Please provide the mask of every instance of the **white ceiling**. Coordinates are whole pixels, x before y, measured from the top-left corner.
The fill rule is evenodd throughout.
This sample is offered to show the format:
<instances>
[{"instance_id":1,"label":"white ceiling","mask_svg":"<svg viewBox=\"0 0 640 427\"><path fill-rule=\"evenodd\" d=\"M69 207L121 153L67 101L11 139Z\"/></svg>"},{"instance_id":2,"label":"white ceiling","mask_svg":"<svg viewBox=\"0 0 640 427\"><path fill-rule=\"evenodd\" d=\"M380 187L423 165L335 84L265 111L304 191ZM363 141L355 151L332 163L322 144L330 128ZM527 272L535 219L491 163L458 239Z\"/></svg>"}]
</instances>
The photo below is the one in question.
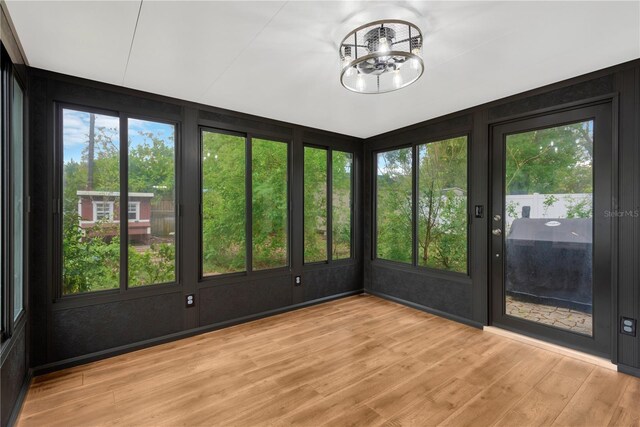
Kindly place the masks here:
<instances>
[{"instance_id":1,"label":"white ceiling","mask_svg":"<svg viewBox=\"0 0 640 427\"><path fill-rule=\"evenodd\" d=\"M8 1L7 6L31 66L290 122L360 137L368 137L523 91L640 57L640 1L534 2L476 2L377 1L359 2L300 1L281 2L216 1L204 2L172 1ZM400 91L377 95L354 94L341 87L338 77L337 45L347 32L359 25L381 18L407 19L420 27L425 35L424 51L426 71L418 82Z\"/></svg>"}]
</instances>

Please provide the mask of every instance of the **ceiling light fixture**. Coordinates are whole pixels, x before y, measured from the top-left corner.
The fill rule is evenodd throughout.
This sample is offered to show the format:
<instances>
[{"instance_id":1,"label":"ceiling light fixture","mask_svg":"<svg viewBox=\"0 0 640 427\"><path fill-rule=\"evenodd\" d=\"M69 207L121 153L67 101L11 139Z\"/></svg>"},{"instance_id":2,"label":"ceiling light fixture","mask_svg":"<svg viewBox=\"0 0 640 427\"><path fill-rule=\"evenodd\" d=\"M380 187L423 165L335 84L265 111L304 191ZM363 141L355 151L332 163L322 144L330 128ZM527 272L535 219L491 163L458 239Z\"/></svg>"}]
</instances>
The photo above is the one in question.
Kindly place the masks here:
<instances>
[{"instance_id":1,"label":"ceiling light fixture","mask_svg":"<svg viewBox=\"0 0 640 427\"><path fill-rule=\"evenodd\" d=\"M390 92L408 86L414 82L423 74L424 64L421 55L423 40L422 34L416 26L408 22L399 20L383 20L370 23L357 28L349 33L343 40L340 46L340 53L341 67L340 80L342 85L353 92L370 94Z\"/></svg>"}]
</instances>

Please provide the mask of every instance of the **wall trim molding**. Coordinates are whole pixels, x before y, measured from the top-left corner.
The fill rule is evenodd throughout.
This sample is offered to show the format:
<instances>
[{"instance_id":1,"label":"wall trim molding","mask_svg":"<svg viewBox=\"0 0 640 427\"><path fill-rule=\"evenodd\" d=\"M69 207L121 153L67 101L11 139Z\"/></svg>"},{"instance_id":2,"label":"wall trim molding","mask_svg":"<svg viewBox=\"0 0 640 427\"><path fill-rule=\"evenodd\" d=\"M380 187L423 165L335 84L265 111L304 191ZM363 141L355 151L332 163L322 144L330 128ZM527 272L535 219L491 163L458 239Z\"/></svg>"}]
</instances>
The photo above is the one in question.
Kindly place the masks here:
<instances>
[{"instance_id":1,"label":"wall trim molding","mask_svg":"<svg viewBox=\"0 0 640 427\"><path fill-rule=\"evenodd\" d=\"M81 356L74 357L38 366L30 370L30 377L34 377L64 369L85 364L142 349L186 338L236 325L311 306L363 293L365 289L358 289L312 300L237 318L170 334L100 351Z\"/></svg>"},{"instance_id":2,"label":"wall trim molding","mask_svg":"<svg viewBox=\"0 0 640 427\"><path fill-rule=\"evenodd\" d=\"M10 415L8 421L8 427L13 427L16 423L27 395L29 389L33 378L33 370L28 368L27 374L23 382L19 393L17 397Z\"/></svg>"},{"instance_id":3,"label":"wall trim molding","mask_svg":"<svg viewBox=\"0 0 640 427\"><path fill-rule=\"evenodd\" d=\"M618 372L619 372L640 378L640 369L629 366L627 365L619 364L617 365L618 369L617 368Z\"/></svg>"},{"instance_id":4,"label":"wall trim molding","mask_svg":"<svg viewBox=\"0 0 640 427\"><path fill-rule=\"evenodd\" d=\"M364 293L379 297L394 302L422 311L460 323L479 329L483 329L484 325L482 323L456 315L444 312L440 310L429 307L406 300L380 292L365 288Z\"/></svg>"}]
</instances>

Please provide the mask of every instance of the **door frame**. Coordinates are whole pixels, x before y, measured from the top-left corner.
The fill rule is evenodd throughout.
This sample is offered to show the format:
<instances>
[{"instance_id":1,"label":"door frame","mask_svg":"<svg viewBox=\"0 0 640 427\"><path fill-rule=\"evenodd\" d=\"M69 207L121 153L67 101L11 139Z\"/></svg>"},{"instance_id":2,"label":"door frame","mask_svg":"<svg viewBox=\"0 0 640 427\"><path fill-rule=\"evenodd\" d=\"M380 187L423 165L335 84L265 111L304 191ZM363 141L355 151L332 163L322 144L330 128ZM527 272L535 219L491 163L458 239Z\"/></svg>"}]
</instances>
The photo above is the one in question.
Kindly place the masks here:
<instances>
[{"instance_id":1,"label":"door frame","mask_svg":"<svg viewBox=\"0 0 640 427\"><path fill-rule=\"evenodd\" d=\"M566 109L546 112L542 114L520 117L516 119L491 125L489 136L490 163L489 168L489 192L490 206L487 225L489 273L489 323L498 327L564 346L611 359L616 355L615 340L617 329L615 309L615 286L614 267L617 256L615 250L616 236L615 229L617 222L613 216L605 216L605 210L614 211L616 204L617 139L615 133L613 99L607 99L596 103L585 104ZM498 224L504 231L505 207L504 177L506 140L507 135L568 124L594 119L594 139L593 192L594 196L592 280L593 310L593 335L590 337L565 330L506 315L504 308L504 235L495 236L490 232L496 225L492 217L497 213L502 217ZM609 144L596 144L599 139L609 140Z\"/></svg>"}]
</instances>

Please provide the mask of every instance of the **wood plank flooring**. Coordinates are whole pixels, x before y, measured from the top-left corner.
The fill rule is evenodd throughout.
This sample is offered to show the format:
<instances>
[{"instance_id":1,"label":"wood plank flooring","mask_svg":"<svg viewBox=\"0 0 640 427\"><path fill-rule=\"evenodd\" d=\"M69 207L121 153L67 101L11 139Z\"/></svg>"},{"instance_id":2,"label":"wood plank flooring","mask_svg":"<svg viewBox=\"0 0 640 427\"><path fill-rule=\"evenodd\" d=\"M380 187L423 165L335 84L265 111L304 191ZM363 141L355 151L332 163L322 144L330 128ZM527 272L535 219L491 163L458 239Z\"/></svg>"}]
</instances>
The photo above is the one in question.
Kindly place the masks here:
<instances>
[{"instance_id":1,"label":"wood plank flooring","mask_svg":"<svg viewBox=\"0 0 640 427\"><path fill-rule=\"evenodd\" d=\"M261 426L298 425L311 426L481 426L488 425L517 426L542 425L575 426L640 425L640 379L447 320L371 296L347 298L189 338L35 378L27 396L18 423L20 427L35 426L160 425Z\"/></svg>"}]
</instances>

